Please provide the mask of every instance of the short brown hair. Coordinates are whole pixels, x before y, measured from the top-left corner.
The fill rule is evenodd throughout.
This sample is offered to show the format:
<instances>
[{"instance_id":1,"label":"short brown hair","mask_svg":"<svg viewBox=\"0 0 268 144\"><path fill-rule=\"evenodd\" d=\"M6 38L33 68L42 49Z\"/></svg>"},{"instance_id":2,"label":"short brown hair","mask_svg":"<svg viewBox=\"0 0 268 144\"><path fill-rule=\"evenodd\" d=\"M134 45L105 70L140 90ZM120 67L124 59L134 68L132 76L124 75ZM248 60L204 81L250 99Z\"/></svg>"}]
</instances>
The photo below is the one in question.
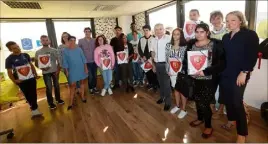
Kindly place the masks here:
<instances>
[{"instance_id":1,"label":"short brown hair","mask_svg":"<svg viewBox=\"0 0 268 144\"><path fill-rule=\"evenodd\" d=\"M17 44L17 43L13 41L10 41L6 43L6 47L10 50L10 47L13 45Z\"/></svg>"},{"instance_id":2,"label":"short brown hair","mask_svg":"<svg viewBox=\"0 0 268 144\"><path fill-rule=\"evenodd\" d=\"M48 38L48 36L46 35L41 35L40 39L44 38Z\"/></svg>"},{"instance_id":3,"label":"short brown hair","mask_svg":"<svg viewBox=\"0 0 268 144\"><path fill-rule=\"evenodd\" d=\"M193 12L197 12L198 16L199 14L200 16L199 11L198 9L192 9L191 8L190 13Z\"/></svg>"},{"instance_id":4,"label":"short brown hair","mask_svg":"<svg viewBox=\"0 0 268 144\"><path fill-rule=\"evenodd\" d=\"M212 19L218 16L223 19L223 15L221 11L214 11L210 13L210 23Z\"/></svg>"}]
</instances>

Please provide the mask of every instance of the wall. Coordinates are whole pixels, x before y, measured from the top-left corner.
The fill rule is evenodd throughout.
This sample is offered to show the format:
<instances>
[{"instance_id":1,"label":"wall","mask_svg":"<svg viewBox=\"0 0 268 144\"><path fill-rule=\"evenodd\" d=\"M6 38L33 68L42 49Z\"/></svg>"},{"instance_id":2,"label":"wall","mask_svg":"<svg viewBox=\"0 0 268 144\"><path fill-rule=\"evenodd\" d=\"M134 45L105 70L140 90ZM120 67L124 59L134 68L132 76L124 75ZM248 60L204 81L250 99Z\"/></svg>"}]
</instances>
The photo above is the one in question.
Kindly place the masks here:
<instances>
[{"instance_id":1,"label":"wall","mask_svg":"<svg viewBox=\"0 0 268 144\"><path fill-rule=\"evenodd\" d=\"M261 64L261 69L259 69L255 68L255 69L253 72L250 80L245 91L244 97L244 101L249 105L258 109L260 109L261 104L268 101L268 89L267 91L268 85L268 76L267 78L268 72L268 60L266 59L262 59ZM256 65L255 67L257 67Z\"/></svg>"},{"instance_id":2,"label":"wall","mask_svg":"<svg viewBox=\"0 0 268 144\"><path fill-rule=\"evenodd\" d=\"M137 28L137 30L141 33L143 33L142 27L146 24L145 17L145 12L144 12L134 15L135 21Z\"/></svg>"},{"instance_id":3,"label":"wall","mask_svg":"<svg viewBox=\"0 0 268 144\"><path fill-rule=\"evenodd\" d=\"M115 36L114 33L114 28L116 25L116 18L95 18L94 21L95 26L96 36L103 34L107 39L109 41Z\"/></svg>"},{"instance_id":4,"label":"wall","mask_svg":"<svg viewBox=\"0 0 268 144\"><path fill-rule=\"evenodd\" d=\"M123 33L127 34L131 32L130 25L132 22L132 16L121 16L119 17L118 18L118 24L121 28L122 26Z\"/></svg>"}]
</instances>

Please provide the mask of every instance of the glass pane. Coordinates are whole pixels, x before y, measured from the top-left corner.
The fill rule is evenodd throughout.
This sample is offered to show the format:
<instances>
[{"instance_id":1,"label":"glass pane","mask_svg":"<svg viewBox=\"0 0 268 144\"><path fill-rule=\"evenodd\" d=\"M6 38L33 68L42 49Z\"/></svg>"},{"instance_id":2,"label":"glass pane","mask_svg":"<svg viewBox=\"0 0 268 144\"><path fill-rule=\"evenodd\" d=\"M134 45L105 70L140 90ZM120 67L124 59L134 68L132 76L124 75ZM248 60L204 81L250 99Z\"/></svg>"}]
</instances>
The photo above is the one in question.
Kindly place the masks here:
<instances>
[{"instance_id":1,"label":"glass pane","mask_svg":"<svg viewBox=\"0 0 268 144\"><path fill-rule=\"evenodd\" d=\"M210 24L209 17L210 19L210 14L212 11L219 10L223 13L224 16L228 13L232 11L236 10L240 11L244 13L245 11L245 2L244 0L236 1L203 1L195 0L193 1L192 1L185 3L185 20L189 20L189 13L191 9L198 9L200 14L200 20L208 24Z\"/></svg>"},{"instance_id":2,"label":"glass pane","mask_svg":"<svg viewBox=\"0 0 268 144\"><path fill-rule=\"evenodd\" d=\"M149 13L149 21L153 31L155 24L160 23L162 23L166 29L168 27L175 28L177 27L177 23L176 8L176 4L169 6L165 8L159 10L151 13Z\"/></svg>"},{"instance_id":3,"label":"glass pane","mask_svg":"<svg viewBox=\"0 0 268 144\"><path fill-rule=\"evenodd\" d=\"M67 32L71 35L75 36L77 40L85 37L85 35L83 31L85 27L91 27L91 25L90 20L86 21L54 21L54 25L57 39L57 44L60 45L61 43L61 36L63 32Z\"/></svg>"},{"instance_id":4,"label":"glass pane","mask_svg":"<svg viewBox=\"0 0 268 144\"><path fill-rule=\"evenodd\" d=\"M1 43L0 58L0 70L1 72L5 71L5 60L6 58L10 53L6 47L5 44L9 41L15 41L21 48L23 52L26 52L30 54L30 56L34 56L35 51L39 49L40 47L40 36L43 35L47 35L47 32L46 25L45 21L39 22L3 22L3 20L0 24L0 29L1 33L0 38Z\"/></svg>"},{"instance_id":5,"label":"glass pane","mask_svg":"<svg viewBox=\"0 0 268 144\"><path fill-rule=\"evenodd\" d=\"M268 1L260 0L258 0L257 3L258 7L257 5L257 10L256 27L256 31L260 39L260 43L261 42L268 37L268 21L267 17L268 17L267 13L268 13L267 9Z\"/></svg>"}]
</instances>

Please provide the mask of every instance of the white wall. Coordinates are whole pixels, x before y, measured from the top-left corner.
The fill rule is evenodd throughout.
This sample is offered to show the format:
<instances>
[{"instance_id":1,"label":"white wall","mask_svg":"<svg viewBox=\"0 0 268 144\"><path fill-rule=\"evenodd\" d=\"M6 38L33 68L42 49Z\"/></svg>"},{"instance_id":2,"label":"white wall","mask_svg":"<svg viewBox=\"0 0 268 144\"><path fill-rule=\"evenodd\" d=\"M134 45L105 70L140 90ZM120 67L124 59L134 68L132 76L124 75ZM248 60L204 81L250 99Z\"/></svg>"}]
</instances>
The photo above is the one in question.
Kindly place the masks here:
<instances>
[{"instance_id":1,"label":"white wall","mask_svg":"<svg viewBox=\"0 0 268 144\"><path fill-rule=\"evenodd\" d=\"M268 75L268 60L266 59L262 59L261 62L261 68L257 70L258 62L256 66L255 65L255 69L253 72L250 80L245 91L244 97L244 101L249 105L258 109L260 109L261 104L268 101Z\"/></svg>"},{"instance_id":2,"label":"white wall","mask_svg":"<svg viewBox=\"0 0 268 144\"><path fill-rule=\"evenodd\" d=\"M132 16L122 16L118 17L118 24L121 28L122 26L122 30L124 34L127 34L131 32L130 25L132 22Z\"/></svg>"}]
</instances>

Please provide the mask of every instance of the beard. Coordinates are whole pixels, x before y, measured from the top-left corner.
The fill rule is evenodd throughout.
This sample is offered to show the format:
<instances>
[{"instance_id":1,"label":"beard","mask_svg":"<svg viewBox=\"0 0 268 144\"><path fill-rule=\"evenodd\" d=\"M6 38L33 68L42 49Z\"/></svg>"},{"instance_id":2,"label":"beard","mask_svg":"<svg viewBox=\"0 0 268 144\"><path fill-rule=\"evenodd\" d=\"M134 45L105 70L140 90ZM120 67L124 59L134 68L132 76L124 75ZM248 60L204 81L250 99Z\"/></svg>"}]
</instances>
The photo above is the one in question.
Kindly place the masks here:
<instances>
[{"instance_id":1,"label":"beard","mask_svg":"<svg viewBox=\"0 0 268 144\"><path fill-rule=\"evenodd\" d=\"M43 44L44 47L48 47L50 45L46 44Z\"/></svg>"}]
</instances>

